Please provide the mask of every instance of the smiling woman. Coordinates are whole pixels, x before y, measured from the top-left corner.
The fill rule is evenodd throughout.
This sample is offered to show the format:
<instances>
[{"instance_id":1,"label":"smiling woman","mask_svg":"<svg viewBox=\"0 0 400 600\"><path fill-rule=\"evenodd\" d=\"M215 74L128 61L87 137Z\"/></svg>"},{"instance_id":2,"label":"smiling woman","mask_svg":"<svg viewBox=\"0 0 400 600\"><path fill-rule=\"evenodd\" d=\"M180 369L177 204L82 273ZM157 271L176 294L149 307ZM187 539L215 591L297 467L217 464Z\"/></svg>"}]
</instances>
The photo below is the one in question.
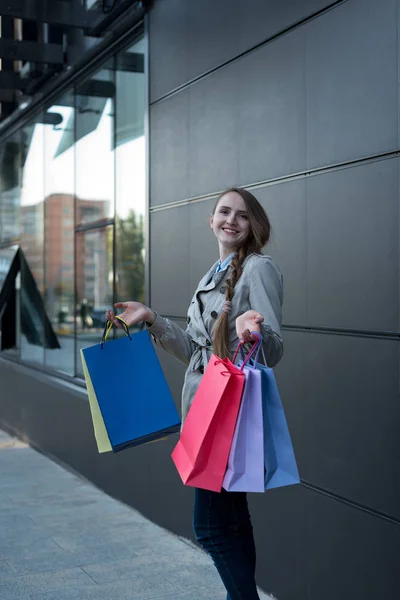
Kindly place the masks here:
<instances>
[{"instance_id":1,"label":"smiling woman","mask_svg":"<svg viewBox=\"0 0 400 600\"><path fill-rule=\"evenodd\" d=\"M182 421L186 419L212 354L224 358L231 357L239 339L246 341L254 338L251 332L260 333L268 365L272 367L280 360L283 350L281 331L281 311L283 296L282 274L271 258L260 253L269 240L271 228L269 220L262 206L249 191L239 188L231 188L220 196L210 218L210 225L218 242L219 259L208 271L198 284L188 311L187 327L184 331L170 319L162 317L142 303L133 300L116 303L115 308L124 310L119 316L130 326L145 322L157 345L186 365L186 370L182 393ZM194 529L197 540L212 557L231 599L259 600L255 579L255 547L245 493L228 494L195 488ZM106 317L119 326L113 311L107 310ZM241 543L237 543L237 531L241 531Z\"/></svg>"},{"instance_id":2,"label":"smiling woman","mask_svg":"<svg viewBox=\"0 0 400 600\"><path fill-rule=\"evenodd\" d=\"M236 191L232 190L225 194L222 200L217 204L210 218L210 225L218 241L221 261L223 261L240 246L247 237L250 230L250 223L245 202L241 195Z\"/></svg>"}]
</instances>

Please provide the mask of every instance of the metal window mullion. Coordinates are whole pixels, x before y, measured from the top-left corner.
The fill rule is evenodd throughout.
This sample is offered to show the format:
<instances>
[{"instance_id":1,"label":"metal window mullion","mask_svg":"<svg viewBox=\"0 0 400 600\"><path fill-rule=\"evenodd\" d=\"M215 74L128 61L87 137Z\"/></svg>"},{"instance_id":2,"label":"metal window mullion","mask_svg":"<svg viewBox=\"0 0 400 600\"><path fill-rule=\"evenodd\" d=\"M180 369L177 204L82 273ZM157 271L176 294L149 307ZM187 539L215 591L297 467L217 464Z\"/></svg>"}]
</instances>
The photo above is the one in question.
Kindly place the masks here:
<instances>
[{"instance_id":1,"label":"metal window mullion","mask_svg":"<svg viewBox=\"0 0 400 600\"><path fill-rule=\"evenodd\" d=\"M76 163L77 127L76 93L76 86L74 86L72 91L73 95L73 109L74 119L73 128L74 132L73 157L74 198L73 203L74 242L74 345L73 343L74 351L74 356L73 369L74 377L78 377L77 360L77 351L78 347L77 338L77 305L78 297L77 288L78 290L77 281L77 233L76 229L77 211L77 178Z\"/></svg>"},{"instance_id":2,"label":"metal window mullion","mask_svg":"<svg viewBox=\"0 0 400 600\"><path fill-rule=\"evenodd\" d=\"M46 212L47 205L46 196L46 128L45 124L42 124L43 132L43 144L42 151L43 163L42 167L43 187L42 191L43 193L43 209L42 213L43 223L43 291L46 297L46 286L47 282L46 275ZM43 363L46 367L46 357L47 355L46 350L47 332L48 334L47 323L45 317L48 308L45 296L43 299L44 314L43 315L43 333L44 337L43 356Z\"/></svg>"},{"instance_id":3,"label":"metal window mullion","mask_svg":"<svg viewBox=\"0 0 400 600\"><path fill-rule=\"evenodd\" d=\"M150 175L150 95L149 46L149 16L145 14L144 23L144 43L145 47L144 66L145 88L145 104L144 126L145 144L145 197L145 239L144 243L145 247L145 301L147 305L151 306L151 289L150 266L150 236L151 232L150 213L150 194L151 190Z\"/></svg>"},{"instance_id":4,"label":"metal window mullion","mask_svg":"<svg viewBox=\"0 0 400 600\"><path fill-rule=\"evenodd\" d=\"M117 92L117 53L115 53L113 59L113 64L114 96L114 109L111 113L114 115L113 122L113 134L114 156L114 208L113 231L113 240L112 249L113 255L112 259L113 277L112 302L113 306L117 301L117 287L116 280L117 258L117 253L118 249L117 242L117 221L118 217L117 210ZM114 331L114 338L116 335L116 331Z\"/></svg>"}]
</instances>

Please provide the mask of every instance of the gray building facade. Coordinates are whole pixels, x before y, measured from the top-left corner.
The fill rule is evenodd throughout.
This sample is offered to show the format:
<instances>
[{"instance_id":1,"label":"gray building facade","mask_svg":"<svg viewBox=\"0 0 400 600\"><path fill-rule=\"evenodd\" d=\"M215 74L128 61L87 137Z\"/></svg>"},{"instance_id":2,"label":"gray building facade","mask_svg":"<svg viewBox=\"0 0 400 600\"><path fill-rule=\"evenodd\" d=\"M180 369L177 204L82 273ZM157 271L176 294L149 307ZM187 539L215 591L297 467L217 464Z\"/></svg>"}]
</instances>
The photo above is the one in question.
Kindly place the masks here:
<instances>
[{"instance_id":1,"label":"gray building facade","mask_svg":"<svg viewBox=\"0 0 400 600\"><path fill-rule=\"evenodd\" d=\"M251 190L267 210L274 232L266 252L274 257L284 276L283 324L285 351L276 373L300 470L301 484L249 497L258 551L258 583L278 600L394 600L400 597L400 484L397 476L400 457L399 346L400 329L399 228L399 0L303 1L156 0L145 14L143 29L124 33L132 54L143 54L144 69L126 69L125 48L115 47L113 68L105 50L101 78L115 83L116 120L113 131L115 196L91 198L84 186L47 192L70 194L78 201L109 201L116 210L92 221L75 222L75 251L80 250L79 236L109 227L117 249L111 262L102 264L101 272L113 272L113 284L96 305L108 304L135 288L121 282L128 220L122 188L130 184L121 156L124 146L132 160L138 160L133 140L143 140L141 159L146 158L146 202L133 207L144 219L143 299L154 309L185 327L187 308L198 280L217 257L217 247L207 222L218 194L228 186L243 186ZM0 355L0 426L17 433L170 530L193 539L191 528L192 490L182 485L169 456L176 440L170 439L109 456L97 454L86 396L76 358L81 341L73 308L69 341L75 350L67 364L44 358L43 365L20 344L18 355L7 350ZM82 119L78 99L88 94L79 87L79 72L73 89L74 103L52 101L52 105L75 108L75 157L80 142L97 128ZM178 406L185 368L166 354L158 354ZM27 124L15 119L0 132L2 148ZM0 212L6 209L8 231L10 187L4 186L0 196ZM43 293L47 310L51 304L44 274ZM15 235L12 240L1 240L3 249L21 240ZM75 260L75 279L85 278ZM79 181L78 167L71 166L74 182ZM107 249L107 231L98 243ZM26 158L17 154L23 173Z\"/></svg>"}]
</instances>

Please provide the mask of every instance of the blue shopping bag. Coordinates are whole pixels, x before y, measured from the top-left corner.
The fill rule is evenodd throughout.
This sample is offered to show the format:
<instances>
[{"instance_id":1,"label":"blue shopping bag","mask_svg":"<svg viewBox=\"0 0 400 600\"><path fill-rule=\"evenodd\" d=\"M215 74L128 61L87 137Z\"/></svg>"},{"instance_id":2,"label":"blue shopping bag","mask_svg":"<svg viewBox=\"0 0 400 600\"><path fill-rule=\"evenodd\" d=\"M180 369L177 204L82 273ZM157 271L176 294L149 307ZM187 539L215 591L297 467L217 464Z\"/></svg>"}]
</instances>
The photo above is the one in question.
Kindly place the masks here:
<instances>
[{"instance_id":1,"label":"blue shopping bag","mask_svg":"<svg viewBox=\"0 0 400 600\"><path fill-rule=\"evenodd\" d=\"M273 369L257 363L256 366L261 373L264 435L265 479L265 489L269 489L291 485L300 483L300 479L290 435L285 415Z\"/></svg>"},{"instance_id":2,"label":"blue shopping bag","mask_svg":"<svg viewBox=\"0 0 400 600\"><path fill-rule=\"evenodd\" d=\"M110 450L116 452L126 448L157 440L179 431L181 422L159 361L148 332L144 330L131 335L126 327L126 337L120 338L104 343L112 326L108 323L101 343L81 350L81 354L98 448L100 452Z\"/></svg>"},{"instance_id":3,"label":"blue shopping bag","mask_svg":"<svg viewBox=\"0 0 400 600\"><path fill-rule=\"evenodd\" d=\"M264 448L265 490L301 483L299 475L292 443L283 407L273 369L257 362L259 351L255 354L254 361L249 361L249 367L253 365L261 374L262 416L263 422ZM266 365L266 360L260 343L260 348ZM260 338L259 333L253 332L255 334Z\"/></svg>"}]
</instances>

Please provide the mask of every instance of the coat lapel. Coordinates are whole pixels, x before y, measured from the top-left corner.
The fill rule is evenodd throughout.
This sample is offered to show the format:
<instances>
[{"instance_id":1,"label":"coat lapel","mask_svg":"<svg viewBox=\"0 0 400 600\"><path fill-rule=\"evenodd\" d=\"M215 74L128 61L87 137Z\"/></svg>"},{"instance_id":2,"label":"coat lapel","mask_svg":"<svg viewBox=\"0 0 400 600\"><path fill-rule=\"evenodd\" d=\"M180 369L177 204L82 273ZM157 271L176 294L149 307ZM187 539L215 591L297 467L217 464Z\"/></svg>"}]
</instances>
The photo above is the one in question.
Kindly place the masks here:
<instances>
[{"instance_id":1,"label":"coat lapel","mask_svg":"<svg viewBox=\"0 0 400 600\"><path fill-rule=\"evenodd\" d=\"M197 320L203 332L207 339L211 337L207 330L203 318L202 303L200 297L201 293L210 291L214 289L224 278L230 270L230 267L226 270L219 272L215 274L215 270L217 266L216 262L207 273L201 280L195 293L195 298L196 302L195 307Z\"/></svg>"}]
</instances>

